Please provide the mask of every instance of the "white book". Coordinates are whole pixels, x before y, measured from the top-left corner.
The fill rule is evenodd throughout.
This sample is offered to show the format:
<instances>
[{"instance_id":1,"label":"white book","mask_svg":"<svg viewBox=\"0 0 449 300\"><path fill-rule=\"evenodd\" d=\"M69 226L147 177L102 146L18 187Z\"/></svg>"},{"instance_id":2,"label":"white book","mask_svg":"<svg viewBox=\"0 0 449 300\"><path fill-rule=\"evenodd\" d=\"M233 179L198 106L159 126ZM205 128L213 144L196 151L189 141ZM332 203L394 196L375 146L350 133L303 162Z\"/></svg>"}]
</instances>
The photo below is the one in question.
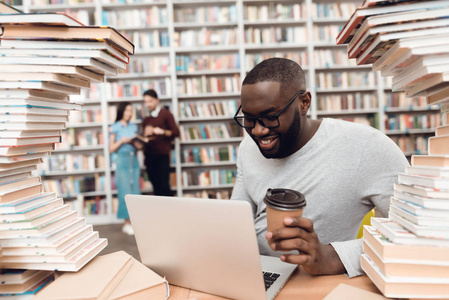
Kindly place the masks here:
<instances>
[{"instance_id":1,"label":"white book","mask_svg":"<svg viewBox=\"0 0 449 300\"><path fill-rule=\"evenodd\" d=\"M60 40L56 41L46 40L28 40L6 39L1 40L1 48L9 48L36 49L66 49L75 51L78 50L102 50L106 51L120 59L126 62L130 61L128 55L120 50L105 42L99 41L80 41Z\"/></svg>"},{"instance_id":2,"label":"white book","mask_svg":"<svg viewBox=\"0 0 449 300\"><path fill-rule=\"evenodd\" d=\"M107 75L117 75L117 69L99 61L94 58L56 57L39 57L38 59L34 57L15 57L11 56L9 57L0 57L0 64L25 64L40 65L44 64L53 65L80 66L97 73Z\"/></svg>"},{"instance_id":3,"label":"white book","mask_svg":"<svg viewBox=\"0 0 449 300\"><path fill-rule=\"evenodd\" d=\"M61 58L69 57L86 58L94 58L99 61L103 63L107 64L114 68L125 69L127 64L123 61L111 55L107 52L100 49L85 50L83 49L35 49L29 49L17 48L13 49L9 48L0 48L0 55L7 57L16 57L27 56L33 58L38 59L42 57Z\"/></svg>"},{"instance_id":4,"label":"white book","mask_svg":"<svg viewBox=\"0 0 449 300\"><path fill-rule=\"evenodd\" d=\"M446 179L448 178L440 177L433 177L417 175L413 174L399 173L398 176L398 182L400 183L412 185L418 185L426 187L434 188L439 189L449 190L449 180Z\"/></svg>"},{"instance_id":5,"label":"white book","mask_svg":"<svg viewBox=\"0 0 449 300\"><path fill-rule=\"evenodd\" d=\"M4 14L0 14L0 24L47 24L61 25L72 26L85 26L83 24L67 14L60 12L37 12L33 13L26 13Z\"/></svg>"},{"instance_id":6,"label":"white book","mask_svg":"<svg viewBox=\"0 0 449 300\"><path fill-rule=\"evenodd\" d=\"M411 245L434 246L449 247L449 239L440 239L421 237L418 236L409 230L405 228L393 220L388 218L384 218L373 217L371 220L371 225L374 227L384 236L390 241L396 244Z\"/></svg>"},{"instance_id":7,"label":"white book","mask_svg":"<svg viewBox=\"0 0 449 300\"><path fill-rule=\"evenodd\" d=\"M420 237L430 238L435 239L442 239L446 241L449 240L449 228L447 227L426 226L418 225L391 211L389 213L389 218L398 223L406 229L410 231Z\"/></svg>"},{"instance_id":8,"label":"white book","mask_svg":"<svg viewBox=\"0 0 449 300\"><path fill-rule=\"evenodd\" d=\"M432 209L423 207L412 202L405 201L391 195L390 200L391 205L406 211L413 215L417 217L425 217L441 219L445 219L445 222L449 222L449 209Z\"/></svg>"},{"instance_id":9,"label":"white book","mask_svg":"<svg viewBox=\"0 0 449 300\"><path fill-rule=\"evenodd\" d=\"M422 175L426 176L441 177L448 178L449 180L449 167L445 167L427 166L406 166L405 172L408 174Z\"/></svg>"},{"instance_id":10,"label":"white book","mask_svg":"<svg viewBox=\"0 0 449 300\"><path fill-rule=\"evenodd\" d=\"M0 97L0 107L4 107L7 108L13 106L18 106L33 107L45 109L69 110L81 110L83 105L71 103L67 101L61 100L55 100L47 99L43 100L39 99L29 99L17 98L13 97L3 98Z\"/></svg>"},{"instance_id":11,"label":"white book","mask_svg":"<svg viewBox=\"0 0 449 300\"><path fill-rule=\"evenodd\" d=\"M425 216L420 216L413 214L410 210L406 210L406 205L401 205L405 208L396 207L392 202L390 205L390 213L393 213L419 226L436 227L441 228L445 228L449 230L449 217Z\"/></svg>"},{"instance_id":12,"label":"white book","mask_svg":"<svg viewBox=\"0 0 449 300\"><path fill-rule=\"evenodd\" d=\"M417 205L428 209L445 210L449 210L449 204L446 197L429 197L425 195L429 192L433 192L432 191L420 189L419 187L408 186L397 183L395 183L394 190L394 197L404 201L410 202ZM441 195L438 190L435 194L431 194L431 196L437 196ZM418 195L417 192L421 194L422 195Z\"/></svg>"}]
</instances>

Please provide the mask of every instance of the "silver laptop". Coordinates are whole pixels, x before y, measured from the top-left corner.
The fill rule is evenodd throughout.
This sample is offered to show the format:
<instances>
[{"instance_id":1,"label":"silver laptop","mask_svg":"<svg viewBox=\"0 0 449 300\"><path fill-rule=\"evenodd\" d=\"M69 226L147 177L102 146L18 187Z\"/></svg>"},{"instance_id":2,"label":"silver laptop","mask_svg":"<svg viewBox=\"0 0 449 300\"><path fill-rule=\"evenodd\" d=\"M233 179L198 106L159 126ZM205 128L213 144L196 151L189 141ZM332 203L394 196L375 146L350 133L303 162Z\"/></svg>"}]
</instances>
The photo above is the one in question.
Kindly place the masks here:
<instances>
[{"instance_id":1,"label":"silver laptop","mask_svg":"<svg viewBox=\"0 0 449 300\"><path fill-rule=\"evenodd\" d=\"M136 195L126 195L125 199L128 209L142 263L166 278L169 283L188 288L233 299L257 300L274 298L298 266L282 262L278 257L259 256L259 254L252 213L249 203L241 201ZM264 280L263 272L269 277L267 281Z\"/></svg>"}]
</instances>

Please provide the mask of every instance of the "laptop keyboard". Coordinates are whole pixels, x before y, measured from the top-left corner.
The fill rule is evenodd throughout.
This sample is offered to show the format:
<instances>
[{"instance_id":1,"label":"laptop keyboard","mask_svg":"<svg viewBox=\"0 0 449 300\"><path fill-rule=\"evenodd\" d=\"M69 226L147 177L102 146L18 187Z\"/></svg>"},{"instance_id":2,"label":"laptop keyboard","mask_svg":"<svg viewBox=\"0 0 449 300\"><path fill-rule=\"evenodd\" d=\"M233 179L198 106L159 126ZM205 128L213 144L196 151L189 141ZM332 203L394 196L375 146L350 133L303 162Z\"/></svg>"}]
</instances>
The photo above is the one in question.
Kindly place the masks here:
<instances>
[{"instance_id":1,"label":"laptop keyboard","mask_svg":"<svg viewBox=\"0 0 449 300\"><path fill-rule=\"evenodd\" d=\"M280 274L276 273L274 273L263 271L263 275L265 284L265 290L268 290L273 283L279 278Z\"/></svg>"}]
</instances>

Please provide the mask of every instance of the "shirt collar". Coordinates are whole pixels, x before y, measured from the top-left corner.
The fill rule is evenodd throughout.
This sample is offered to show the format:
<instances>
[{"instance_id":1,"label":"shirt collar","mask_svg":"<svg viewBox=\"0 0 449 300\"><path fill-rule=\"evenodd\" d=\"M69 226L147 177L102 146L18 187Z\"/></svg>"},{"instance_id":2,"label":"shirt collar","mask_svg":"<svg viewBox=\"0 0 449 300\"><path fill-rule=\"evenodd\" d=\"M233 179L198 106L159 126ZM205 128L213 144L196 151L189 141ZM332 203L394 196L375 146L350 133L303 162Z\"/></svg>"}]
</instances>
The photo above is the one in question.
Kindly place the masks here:
<instances>
[{"instance_id":1,"label":"shirt collar","mask_svg":"<svg viewBox=\"0 0 449 300\"><path fill-rule=\"evenodd\" d=\"M159 107L158 105L157 107L154 111L150 112L150 116L156 118L158 116L161 109L160 105Z\"/></svg>"}]
</instances>

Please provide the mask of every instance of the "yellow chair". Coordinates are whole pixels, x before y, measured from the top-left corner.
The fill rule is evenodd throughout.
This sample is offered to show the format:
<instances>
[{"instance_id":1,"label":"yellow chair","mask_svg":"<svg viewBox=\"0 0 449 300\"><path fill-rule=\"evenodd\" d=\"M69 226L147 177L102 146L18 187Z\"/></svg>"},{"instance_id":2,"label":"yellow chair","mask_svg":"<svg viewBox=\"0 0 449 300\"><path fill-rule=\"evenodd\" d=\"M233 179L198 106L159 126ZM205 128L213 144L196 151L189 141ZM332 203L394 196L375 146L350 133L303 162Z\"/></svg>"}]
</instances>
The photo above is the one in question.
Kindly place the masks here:
<instances>
[{"instance_id":1,"label":"yellow chair","mask_svg":"<svg viewBox=\"0 0 449 300\"><path fill-rule=\"evenodd\" d=\"M374 210L372 210L368 213L367 213L362 221L357 237L358 239L363 237L363 225L371 225L371 217L374 217Z\"/></svg>"}]
</instances>

